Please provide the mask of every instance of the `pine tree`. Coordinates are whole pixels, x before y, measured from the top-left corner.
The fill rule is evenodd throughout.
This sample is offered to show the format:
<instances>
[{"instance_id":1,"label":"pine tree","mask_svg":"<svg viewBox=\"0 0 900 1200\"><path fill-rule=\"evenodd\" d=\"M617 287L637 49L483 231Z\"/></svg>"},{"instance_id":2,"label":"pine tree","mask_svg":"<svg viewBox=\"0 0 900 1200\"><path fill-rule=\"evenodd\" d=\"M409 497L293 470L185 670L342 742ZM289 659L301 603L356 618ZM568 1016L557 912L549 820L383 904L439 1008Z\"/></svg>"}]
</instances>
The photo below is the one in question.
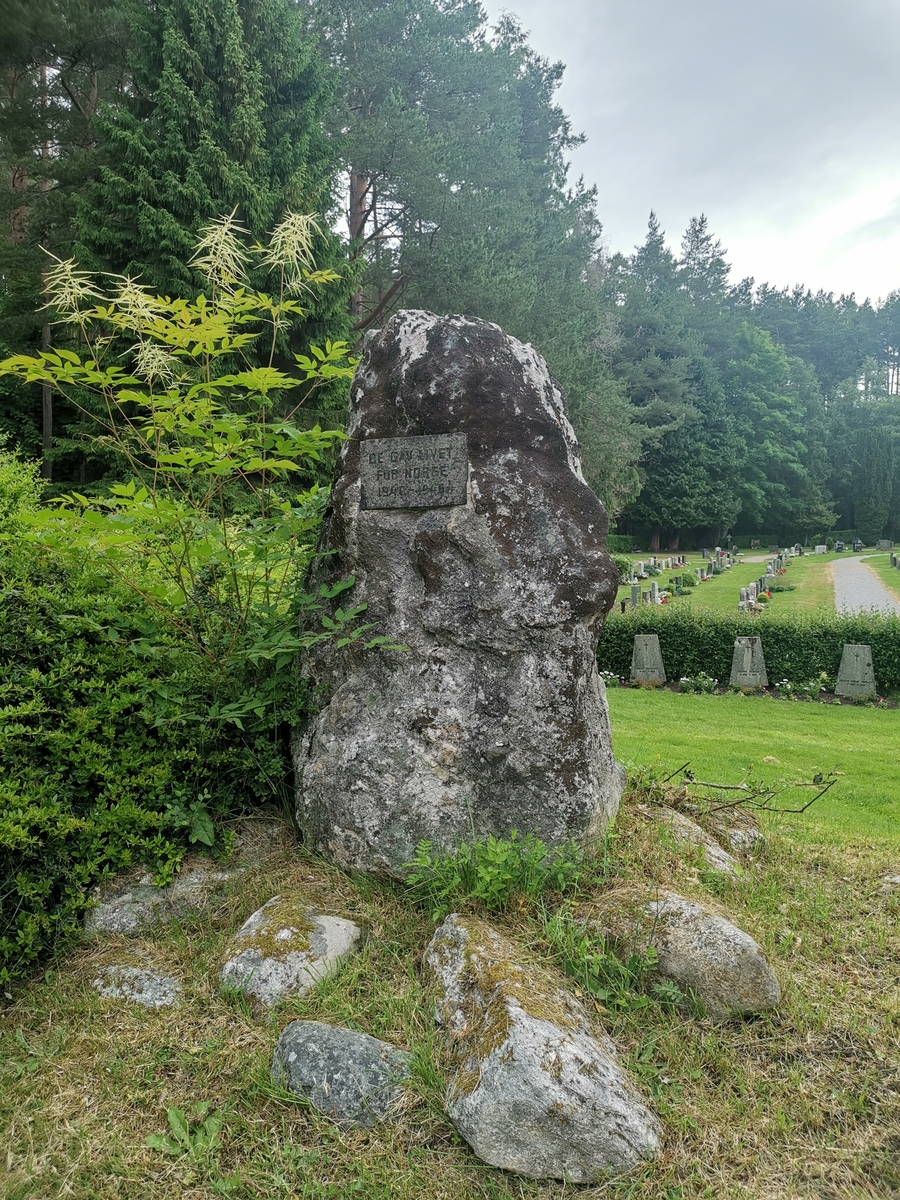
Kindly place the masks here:
<instances>
[{"instance_id":1,"label":"pine tree","mask_svg":"<svg viewBox=\"0 0 900 1200\"><path fill-rule=\"evenodd\" d=\"M857 535L869 546L882 537L890 513L894 467L891 430L884 428L868 427L857 429L854 440L855 462L858 478L855 502L855 524Z\"/></svg>"}]
</instances>

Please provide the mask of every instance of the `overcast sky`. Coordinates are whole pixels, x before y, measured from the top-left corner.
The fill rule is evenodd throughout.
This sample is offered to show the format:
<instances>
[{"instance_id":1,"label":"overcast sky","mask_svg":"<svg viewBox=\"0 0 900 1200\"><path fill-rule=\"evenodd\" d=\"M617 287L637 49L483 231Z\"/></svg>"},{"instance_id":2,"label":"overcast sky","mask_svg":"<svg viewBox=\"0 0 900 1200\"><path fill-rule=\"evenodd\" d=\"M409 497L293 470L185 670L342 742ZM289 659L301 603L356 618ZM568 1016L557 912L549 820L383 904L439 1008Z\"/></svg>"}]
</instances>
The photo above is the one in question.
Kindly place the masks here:
<instances>
[{"instance_id":1,"label":"overcast sky","mask_svg":"<svg viewBox=\"0 0 900 1200\"><path fill-rule=\"evenodd\" d=\"M691 216L704 213L725 247L735 281L748 275L781 286L796 283L876 299L900 287L900 0L506 0L486 0L492 21L505 9L518 15L536 52L567 65L558 101L588 142L572 154L573 175L597 185L599 212L610 249L628 251L644 238L649 210L655 210L674 248Z\"/></svg>"}]
</instances>

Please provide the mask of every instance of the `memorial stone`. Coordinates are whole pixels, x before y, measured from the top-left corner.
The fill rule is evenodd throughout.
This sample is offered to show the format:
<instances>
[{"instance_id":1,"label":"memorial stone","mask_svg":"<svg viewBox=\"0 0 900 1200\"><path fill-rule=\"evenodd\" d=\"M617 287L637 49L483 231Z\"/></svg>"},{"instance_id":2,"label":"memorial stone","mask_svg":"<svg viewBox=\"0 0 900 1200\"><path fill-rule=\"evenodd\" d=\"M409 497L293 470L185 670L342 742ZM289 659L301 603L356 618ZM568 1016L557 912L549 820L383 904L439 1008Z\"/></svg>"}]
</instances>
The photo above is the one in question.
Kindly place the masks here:
<instances>
[{"instance_id":1,"label":"memorial stone","mask_svg":"<svg viewBox=\"0 0 900 1200\"><path fill-rule=\"evenodd\" d=\"M893 543L887 539L879 539L876 543L876 550L880 552L885 552L890 551L893 547Z\"/></svg>"},{"instance_id":2,"label":"memorial stone","mask_svg":"<svg viewBox=\"0 0 900 1200\"><path fill-rule=\"evenodd\" d=\"M730 682L730 686L753 688L768 686L768 682L761 641L760 637L739 637L735 639Z\"/></svg>"},{"instance_id":3,"label":"memorial stone","mask_svg":"<svg viewBox=\"0 0 900 1200\"><path fill-rule=\"evenodd\" d=\"M870 645L844 644L835 691L835 695L874 695L877 691Z\"/></svg>"},{"instance_id":4,"label":"memorial stone","mask_svg":"<svg viewBox=\"0 0 900 1200\"><path fill-rule=\"evenodd\" d=\"M758 591L757 584L752 581L748 586L747 590L748 596L748 600L752 603L756 604Z\"/></svg>"},{"instance_id":5,"label":"memorial stone","mask_svg":"<svg viewBox=\"0 0 900 1200\"><path fill-rule=\"evenodd\" d=\"M631 679L638 682L651 683L666 683L666 678L659 639L657 634L647 634L634 636Z\"/></svg>"},{"instance_id":6,"label":"memorial stone","mask_svg":"<svg viewBox=\"0 0 900 1200\"><path fill-rule=\"evenodd\" d=\"M816 544L814 548L814 554L823 554L827 553L827 545L823 544Z\"/></svg>"},{"instance_id":7,"label":"memorial stone","mask_svg":"<svg viewBox=\"0 0 900 1200\"><path fill-rule=\"evenodd\" d=\"M618 807L624 774L613 758L605 691L596 667L597 639L616 594L618 575L606 549L607 520L602 505L584 480L563 397L538 353L485 321L405 310L368 338L351 390L349 436L343 445L308 588L315 592L354 578L355 586L332 601L346 608L366 604L365 619L388 646L366 651L363 638L340 651L321 645L308 650L303 669L321 698L319 713L291 739L297 785L297 820L306 846L347 868L400 876L423 838L448 851L464 840L526 829L549 845L600 834Z\"/></svg>"},{"instance_id":8,"label":"memorial stone","mask_svg":"<svg viewBox=\"0 0 900 1200\"><path fill-rule=\"evenodd\" d=\"M654 579L650 585L651 603L658 603L659 599L659 592L658 585Z\"/></svg>"},{"instance_id":9,"label":"memorial stone","mask_svg":"<svg viewBox=\"0 0 900 1200\"><path fill-rule=\"evenodd\" d=\"M640 599L640 587L636 584L632 584L631 591L631 607L636 608Z\"/></svg>"}]
</instances>

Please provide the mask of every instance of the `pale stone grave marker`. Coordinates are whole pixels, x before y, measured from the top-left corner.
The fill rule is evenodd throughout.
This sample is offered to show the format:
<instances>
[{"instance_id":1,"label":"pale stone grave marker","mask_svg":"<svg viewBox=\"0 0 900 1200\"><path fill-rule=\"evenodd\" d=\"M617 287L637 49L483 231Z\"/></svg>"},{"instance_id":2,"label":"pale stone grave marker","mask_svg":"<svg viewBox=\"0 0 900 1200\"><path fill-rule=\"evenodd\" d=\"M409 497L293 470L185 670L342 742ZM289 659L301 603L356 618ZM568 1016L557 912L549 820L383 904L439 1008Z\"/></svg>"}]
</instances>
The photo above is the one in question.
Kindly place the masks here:
<instances>
[{"instance_id":1,"label":"pale stone grave marker","mask_svg":"<svg viewBox=\"0 0 900 1200\"><path fill-rule=\"evenodd\" d=\"M768 686L768 682L761 641L760 637L739 637L735 640L730 682L731 686L754 688Z\"/></svg>"},{"instance_id":2,"label":"pale stone grave marker","mask_svg":"<svg viewBox=\"0 0 900 1200\"><path fill-rule=\"evenodd\" d=\"M659 639L657 634L646 634L644 635L635 635L634 641L631 674L631 679L638 682L651 683L666 683L666 678Z\"/></svg>"},{"instance_id":3,"label":"pale stone grave marker","mask_svg":"<svg viewBox=\"0 0 900 1200\"><path fill-rule=\"evenodd\" d=\"M814 548L814 554L823 554L827 553L827 545L821 544L817 544Z\"/></svg>"},{"instance_id":4,"label":"pale stone grave marker","mask_svg":"<svg viewBox=\"0 0 900 1200\"><path fill-rule=\"evenodd\" d=\"M870 645L846 644L843 647L841 661L835 691L835 695L873 695L877 692Z\"/></svg>"}]
</instances>

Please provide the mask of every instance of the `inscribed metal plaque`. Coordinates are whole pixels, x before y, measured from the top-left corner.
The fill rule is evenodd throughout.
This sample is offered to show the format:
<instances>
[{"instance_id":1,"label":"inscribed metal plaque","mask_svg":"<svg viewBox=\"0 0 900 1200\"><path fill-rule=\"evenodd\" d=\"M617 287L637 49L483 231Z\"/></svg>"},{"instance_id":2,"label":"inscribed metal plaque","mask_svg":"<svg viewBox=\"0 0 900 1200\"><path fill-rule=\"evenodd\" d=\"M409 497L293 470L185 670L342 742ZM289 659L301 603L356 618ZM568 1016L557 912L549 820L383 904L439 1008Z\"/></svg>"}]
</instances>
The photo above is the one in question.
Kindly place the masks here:
<instances>
[{"instance_id":1,"label":"inscribed metal plaque","mask_svg":"<svg viewBox=\"0 0 900 1200\"><path fill-rule=\"evenodd\" d=\"M360 469L362 488L362 504L365 509L392 508L426 508L465 504L468 474L467 440L465 434L438 434L400 438L370 439L362 441L360 448Z\"/></svg>"}]
</instances>

